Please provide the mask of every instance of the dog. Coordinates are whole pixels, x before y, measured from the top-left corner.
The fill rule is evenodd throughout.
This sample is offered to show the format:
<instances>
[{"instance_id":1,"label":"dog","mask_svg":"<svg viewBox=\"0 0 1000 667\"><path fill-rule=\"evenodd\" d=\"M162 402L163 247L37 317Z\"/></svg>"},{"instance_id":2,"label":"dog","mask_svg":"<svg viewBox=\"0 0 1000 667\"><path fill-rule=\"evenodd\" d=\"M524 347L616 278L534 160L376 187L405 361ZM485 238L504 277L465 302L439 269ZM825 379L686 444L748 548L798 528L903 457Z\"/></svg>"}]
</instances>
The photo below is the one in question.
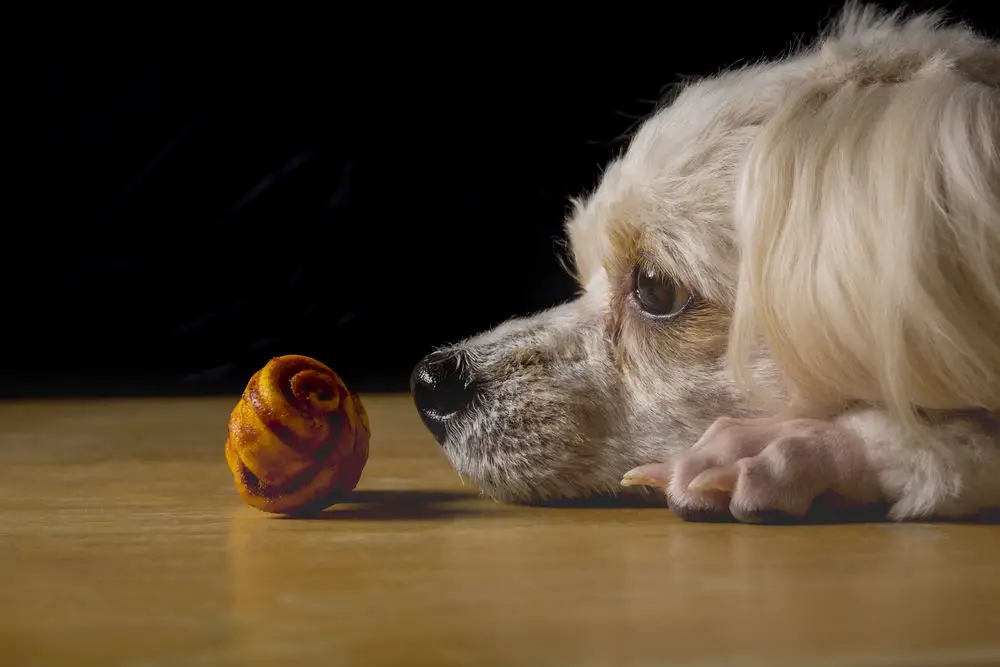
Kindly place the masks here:
<instances>
[{"instance_id":1,"label":"dog","mask_svg":"<svg viewBox=\"0 0 1000 667\"><path fill-rule=\"evenodd\" d=\"M1000 508L1000 45L941 14L892 12L851 3L814 43L789 55L685 83L641 125L589 195L573 200L565 232L579 292L575 299L432 352L413 369L411 389L416 408L457 472L500 503L542 503L655 489L673 512L686 520L797 521L823 508L839 512L882 506L887 520L960 519Z\"/></svg>"}]
</instances>

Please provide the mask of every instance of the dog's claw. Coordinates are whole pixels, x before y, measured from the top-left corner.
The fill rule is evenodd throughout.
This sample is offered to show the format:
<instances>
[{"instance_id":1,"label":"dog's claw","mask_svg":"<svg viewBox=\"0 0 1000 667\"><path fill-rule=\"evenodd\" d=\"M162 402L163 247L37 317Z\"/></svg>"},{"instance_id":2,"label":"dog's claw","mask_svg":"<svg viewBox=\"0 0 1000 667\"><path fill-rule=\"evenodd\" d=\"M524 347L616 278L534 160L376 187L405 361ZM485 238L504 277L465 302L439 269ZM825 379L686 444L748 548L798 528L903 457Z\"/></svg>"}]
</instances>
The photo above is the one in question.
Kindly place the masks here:
<instances>
[{"instance_id":1,"label":"dog's claw","mask_svg":"<svg viewBox=\"0 0 1000 667\"><path fill-rule=\"evenodd\" d=\"M716 491L728 493L732 493L735 487L740 474L738 466L734 464L710 468L697 475L687 486L687 490L695 492Z\"/></svg>"},{"instance_id":2,"label":"dog's claw","mask_svg":"<svg viewBox=\"0 0 1000 667\"><path fill-rule=\"evenodd\" d=\"M668 464L662 463L654 463L637 467L625 473L620 483L622 487L637 486L645 486L657 488L667 488L670 480Z\"/></svg>"}]
</instances>

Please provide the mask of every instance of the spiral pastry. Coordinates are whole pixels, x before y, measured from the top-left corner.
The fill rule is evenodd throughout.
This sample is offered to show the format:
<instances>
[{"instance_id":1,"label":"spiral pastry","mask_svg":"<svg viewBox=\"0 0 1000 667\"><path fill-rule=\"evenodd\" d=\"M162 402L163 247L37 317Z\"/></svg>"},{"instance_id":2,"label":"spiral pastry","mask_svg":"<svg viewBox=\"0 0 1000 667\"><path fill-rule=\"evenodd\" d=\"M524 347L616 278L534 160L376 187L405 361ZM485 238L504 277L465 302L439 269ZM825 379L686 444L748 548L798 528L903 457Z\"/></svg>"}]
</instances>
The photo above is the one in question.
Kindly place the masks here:
<instances>
[{"instance_id":1,"label":"spiral pastry","mask_svg":"<svg viewBox=\"0 0 1000 667\"><path fill-rule=\"evenodd\" d=\"M253 375L230 417L225 450L227 462L233 473L237 489L246 503L264 512L288 514L317 511L330 506L356 487L368 458L370 431L368 417L358 396L349 390L333 370L316 360L305 356L289 355L275 358Z\"/></svg>"}]
</instances>

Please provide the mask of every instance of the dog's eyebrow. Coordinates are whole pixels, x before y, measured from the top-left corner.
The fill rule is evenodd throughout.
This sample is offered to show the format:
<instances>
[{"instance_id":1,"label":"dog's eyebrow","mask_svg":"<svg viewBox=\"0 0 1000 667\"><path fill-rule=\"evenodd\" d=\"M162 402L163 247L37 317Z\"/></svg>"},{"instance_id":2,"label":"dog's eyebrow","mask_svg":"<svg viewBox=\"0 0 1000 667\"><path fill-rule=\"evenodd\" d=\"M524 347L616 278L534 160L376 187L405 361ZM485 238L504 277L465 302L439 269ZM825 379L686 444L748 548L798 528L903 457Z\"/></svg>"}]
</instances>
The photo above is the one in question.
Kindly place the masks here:
<instances>
[{"instance_id":1,"label":"dog's eyebrow","mask_svg":"<svg viewBox=\"0 0 1000 667\"><path fill-rule=\"evenodd\" d=\"M681 280L687 272L683 269L683 265L671 250L671 246L679 241L663 229L663 223L645 222L637 207L625 205L618 212L626 214L612 216L608 221L606 228L608 243L607 251L604 256L604 265L609 275L616 279L630 275L637 264L641 264Z\"/></svg>"},{"instance_id":2,"label":"dog's eyebrow","mask_svg":"<svg viewBox=\"0 0 1000 667\"><path fill-rule=\"evenodd\" d=\"M674 279L704 297L720 303L729 303L733 297L726 291L727 279L721 274L728 263L716 255L720 250L705 243L705 239L690 230L683 223L672 224L668 221L647 219L637 206L632 206L632 215L614 215L607 222L605 230L608 243L603 259L609 278L614 282L627 280L636 265L640 263ZM629 207L624 207L621 212L626 212Z\"/></svg>"}]
</instances>

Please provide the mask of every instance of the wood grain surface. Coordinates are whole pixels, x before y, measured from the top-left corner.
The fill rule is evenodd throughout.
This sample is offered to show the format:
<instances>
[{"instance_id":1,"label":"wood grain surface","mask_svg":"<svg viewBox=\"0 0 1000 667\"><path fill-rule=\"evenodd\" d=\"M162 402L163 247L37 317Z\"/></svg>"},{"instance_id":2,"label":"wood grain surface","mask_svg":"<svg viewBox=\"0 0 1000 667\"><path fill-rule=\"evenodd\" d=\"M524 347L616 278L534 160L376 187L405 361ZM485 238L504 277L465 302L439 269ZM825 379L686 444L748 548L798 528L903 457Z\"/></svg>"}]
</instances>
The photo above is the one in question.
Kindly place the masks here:
<instances>
[{"instance_id":1,"label":"wood grain surface","mask_svg":"<svg viewBox=\"0 0 1000 667\"><path fill-rule=\"evenodd\" d=\"M0 413L0 665L160 667L247 665L619 666L643 665L1000 665L1000 527L985 525L859 525L782 527L683 523L659 507L550 508L499 506L461 484L403 396L363 396L373 428L370 461L355 496L316 519L296 520L260 513L241 502L223 456L226 421L237 398L4 403Z\"/></svg>"}]
</instances>

